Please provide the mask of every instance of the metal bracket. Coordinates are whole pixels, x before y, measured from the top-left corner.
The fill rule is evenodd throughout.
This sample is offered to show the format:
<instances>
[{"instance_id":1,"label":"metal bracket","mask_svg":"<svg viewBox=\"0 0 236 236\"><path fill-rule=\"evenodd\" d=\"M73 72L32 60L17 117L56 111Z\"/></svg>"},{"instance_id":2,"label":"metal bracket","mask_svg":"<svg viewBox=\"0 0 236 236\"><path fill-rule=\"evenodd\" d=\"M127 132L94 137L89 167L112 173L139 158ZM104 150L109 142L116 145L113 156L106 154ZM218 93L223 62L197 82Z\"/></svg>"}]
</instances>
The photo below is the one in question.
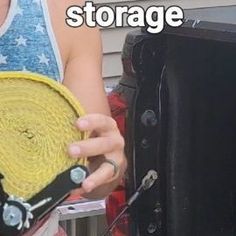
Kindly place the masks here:
<instances>
[{"instance_id":1,"label":"metal bracket","mask_svg":"<svg viewBox=\"0 0 236 236\"><path fill-rule=\"evenodd\" d=\"M0 208L0 235L9 236L18 236L34 225L35 223L51 211L67 197L73 189L80 187L83 181L88 175L87 169L83 166L78 165L73 167L58 175L56 179L53 182L27 201L17 196L10 196L6 193L4 191L2 184L0 184L0 197L1 201Z\"/></svg>"}]
</instances>

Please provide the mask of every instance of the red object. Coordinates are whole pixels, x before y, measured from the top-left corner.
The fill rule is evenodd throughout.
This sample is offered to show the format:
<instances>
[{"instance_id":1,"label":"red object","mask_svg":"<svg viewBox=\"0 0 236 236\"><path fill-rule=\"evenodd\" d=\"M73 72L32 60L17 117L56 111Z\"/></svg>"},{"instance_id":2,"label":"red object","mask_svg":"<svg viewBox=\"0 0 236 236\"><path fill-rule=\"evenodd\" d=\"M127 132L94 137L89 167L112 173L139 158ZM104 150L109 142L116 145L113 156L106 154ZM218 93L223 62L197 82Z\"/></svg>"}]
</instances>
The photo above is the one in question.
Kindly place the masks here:
<instances>
[{"instance_id":1,"label":"red object","mask_svg":"<svg viewBox=\"0 0 236 236\"><path fill-rule=\"evenodd\" d=\"M120 97L118 93L113 92L108 95L108 100L110 107L113 119L117 122L118 127L120 131L123 136L125 135L125 115L127 108L127 107L124 100Z\"/></svg>"},{"instance_id":2,"label":"red object","mask_svg":"<svg viewBox=\"0 0 236 236\"><path fill-rule=\"evenodd\" d=\"M75 201L83 199L79 194L70 194L69 196L65 201L71 202L69 201Z\"/></svg>"},{"instance_id":3,"label":"red object","mask_svg":"<svg viewBox=\"0 0 236 236\"><path fill-rule=\"evenodd\" d=\"M120 213L124 206L126 201L125 186L124 181L122 181L122 182L108 197L106 201L106 213L109 226L119 213ZM108 99L111 110L112 116L116 121L119 129L122 135L124 136L125 134L125 113L126 115L127 107L125 101L121 98L119 94L115 92L113 92L108 95ZM128 216L125 213L123 216L112 230L112 236L129 236L128 220Z\"/></svg>"}]
</instances>

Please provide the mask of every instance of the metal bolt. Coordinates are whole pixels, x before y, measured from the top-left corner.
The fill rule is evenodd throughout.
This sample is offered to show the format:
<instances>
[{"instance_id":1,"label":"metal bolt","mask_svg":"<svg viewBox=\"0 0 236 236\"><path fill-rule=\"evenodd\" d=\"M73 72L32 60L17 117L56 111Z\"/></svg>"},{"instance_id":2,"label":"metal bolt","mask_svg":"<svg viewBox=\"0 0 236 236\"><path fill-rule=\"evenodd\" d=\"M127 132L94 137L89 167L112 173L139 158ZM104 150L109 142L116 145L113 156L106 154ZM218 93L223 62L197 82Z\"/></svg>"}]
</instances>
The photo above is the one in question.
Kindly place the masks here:
<instances>
[{"instance_id":1,"label":"metal bolt","mask_svg":"<svg viewBox=\"0 0 236 236\"><path fill-rule=\"evenodd\" d=\"M141 121L144 126L148 127L152 127L156 126L158 121L157 122L157 117L155 112L152 110L147 110L142 114L141 119Z\"/></svg>"},{"instance_id":2,"label":"metal bolt","mask_svg":"<svg viewBox=\"0 0 236 236\"><path fill-rule=\"evenodd\" d=\"M154 223L150 223L147 229L148 233L151 234L155 233L157 229L157 225Z\"/></svg>"},{"instance_id":3,"label":"metal bolt","mask_svg":"<svg viewBox=\"0 0 236 236\"><path fill-rule=\"evenodd\" d=\"M162 210L160 202L157 202L155 206L154 212L157 214L161 213L162 211Z\"/></svg>"},{"instance_id":4,"label":"metal bolt","mask_svg":"<svg viewBox=\"0 0 236 236\"><path fill-rule=\"evenodd\" d=\"M14 206L8 206L7 203L4 207L3 215L3 219L4 223L8 226L12 226L13 227L18 225L21 224L23 215L22 214L21 210L18 207Z\"/></svg>"},{"instance_id":5,"label":"metal bolt","mask_svg":"<svg viewBox=\"0 0 236 236\"><path fill-rule=\"evenodd\" d=\"M145 149L146 149L150 147L150 141L149 143L148 139L144 138L145 139L142 139L141 143L141 147Z\"/></svg>"},{"instance_id":6,"label":"metal bolt","mask_svg":"<svg viewBox=\"0 0 236 236\"><path fill-rule=\"evenodd\" d=\"M83 181L86 177L86 173L82 168L78 167L75 167L77 168L71 170L70 173L70 177L73 183L74 182L75 184L79 184L83 182Z\"/></svg>"}]
</instances>

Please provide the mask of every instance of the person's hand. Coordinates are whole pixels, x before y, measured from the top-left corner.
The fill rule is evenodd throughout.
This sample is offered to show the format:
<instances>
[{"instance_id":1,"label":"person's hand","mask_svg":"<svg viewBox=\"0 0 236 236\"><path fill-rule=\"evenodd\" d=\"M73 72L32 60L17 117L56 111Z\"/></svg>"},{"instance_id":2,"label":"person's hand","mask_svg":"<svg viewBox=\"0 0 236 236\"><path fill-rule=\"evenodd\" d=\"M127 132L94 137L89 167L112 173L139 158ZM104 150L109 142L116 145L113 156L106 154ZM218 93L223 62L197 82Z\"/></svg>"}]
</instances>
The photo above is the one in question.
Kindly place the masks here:
<instances>
[{"instance_id":1,"label":"person's hand","mask_svg":"<svg viewBox=\"0 0 236 236\"><path fill-rule=\"evenodd\" d=\"M115 120L108 116L100 114L89 114L80 118L76 122L76 127L81 131L86 131L91 134L89 139L70 144L69 149L69 155L73 158L89 157L89 168L92 172L92 174L86 178L82 184L82 188L80 193L89 193L94 192L94 196L107 195L111 191L117 186L125 171L126 167L126 161L124 153L124 140L119 131ZM96 193L96 190L99 190L99 193Z\"/></svg>"}]
</instances>

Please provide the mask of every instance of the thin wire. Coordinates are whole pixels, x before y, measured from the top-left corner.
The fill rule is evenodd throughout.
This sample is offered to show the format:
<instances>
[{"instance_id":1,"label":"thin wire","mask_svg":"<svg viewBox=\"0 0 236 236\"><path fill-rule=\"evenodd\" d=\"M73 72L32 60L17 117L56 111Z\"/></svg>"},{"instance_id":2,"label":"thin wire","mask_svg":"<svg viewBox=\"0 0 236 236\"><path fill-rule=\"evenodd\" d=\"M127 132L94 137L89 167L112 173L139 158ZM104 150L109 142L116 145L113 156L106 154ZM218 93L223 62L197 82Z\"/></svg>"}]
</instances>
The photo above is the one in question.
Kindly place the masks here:
<instances>
[{"instance_id":1,"label":"thin wire","mask_svg":"<svg viewBox=\"0 0 236 236\"><path fill-rule=\"evenodd\" d=\"M122 216L137 199L142 193L153 186L158 177L157 172L153 170L149 170L147 174L143 177L141 184L136 190L134 194L130 197L125 206L123 209L109 226L107 229L101 236L106 236L111 232L112 232L113 227L115 226Z\"/></svg>"},{"instance_id":2,"label":"thin wire","mask_svg":"<svg viewBox=\"0 0 236 236\"><path fill-rule=\"evenodd\" d=\"M114 227L120 219L124 213L128 210L129 206L127 204L124 208L118 215L112 223L113 224L110 224L108 228L106 230L101 236L106 236L110 234L108 233L111 233Z\"/></svg>"}]
</instances>

